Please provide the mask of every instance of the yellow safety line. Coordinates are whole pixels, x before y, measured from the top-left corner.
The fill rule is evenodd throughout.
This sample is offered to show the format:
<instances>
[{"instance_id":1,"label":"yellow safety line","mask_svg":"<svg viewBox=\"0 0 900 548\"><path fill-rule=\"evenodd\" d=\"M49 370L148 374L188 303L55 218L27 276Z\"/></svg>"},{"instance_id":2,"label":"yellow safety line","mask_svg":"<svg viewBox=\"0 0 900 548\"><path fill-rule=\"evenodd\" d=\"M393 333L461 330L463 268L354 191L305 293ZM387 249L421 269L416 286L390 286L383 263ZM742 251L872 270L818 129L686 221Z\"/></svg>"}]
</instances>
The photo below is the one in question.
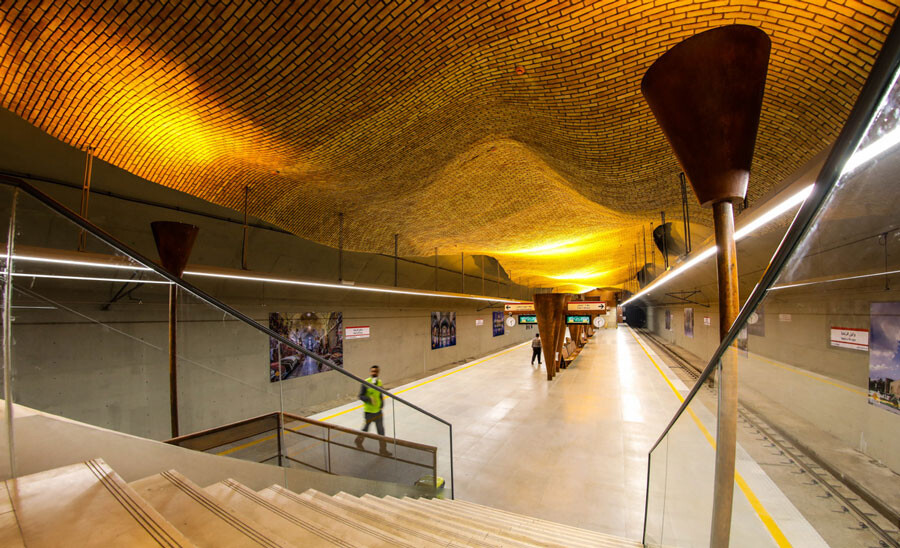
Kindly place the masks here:
<instances>
[{"instance_id":1,"label":"yellow safety line","mask_svg":"<svg viewBox=\"0 0 900 548\"><path fill-rule=\"evenodd\" d=\"M530 342L527 341L501 352L456 369L434 378L417 384L394 393L403 393L440 379L475 366L506 354ZM275 438L277 434L256 440L216 453L218 455L227 455L246 448ZM319 420L326 421L336 417L362 408L363 404L355 406L322 418Z\"/></svg>"},{"instance_id":2,"label":"yellow safety line","mask_svg":"<svg viewBox=\"0 0 900 548\"><path fill-rule=\"evenodd\" d=\"M783 533L773 518L740 474L735 469L735 481L740 489L779 547L788 547L792 546ZM665 374L646 348L632 330L631 334L659 373L682 404L684 398ZM689 406L686 410L714 450L716 449L715 439Z\"/></svg>"},{"instance_id":3,"label":"yellow safety line","mask_svg":"<svg viewBox=\"0 0 900 548\"><path fill-rule=\"evenodd\" d=\"M848 391L852 393L868 397L868 393L858 390L833 382L829 381L811 373L780 364L776 362L761 356L753 355L753 357L762 361L796 374L801 375L826 384Z\"/></svg>"}]
</instances>

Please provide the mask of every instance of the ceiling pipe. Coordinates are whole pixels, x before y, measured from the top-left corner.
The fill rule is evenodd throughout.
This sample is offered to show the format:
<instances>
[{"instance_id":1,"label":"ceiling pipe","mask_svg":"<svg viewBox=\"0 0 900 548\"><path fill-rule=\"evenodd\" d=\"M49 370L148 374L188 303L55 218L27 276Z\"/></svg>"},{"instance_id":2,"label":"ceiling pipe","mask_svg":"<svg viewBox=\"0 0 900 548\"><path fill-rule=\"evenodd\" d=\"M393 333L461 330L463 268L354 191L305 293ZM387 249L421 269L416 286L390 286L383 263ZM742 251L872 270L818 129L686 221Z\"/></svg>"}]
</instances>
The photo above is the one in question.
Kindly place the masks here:
<instances>
[{"instance_id":1,"label":"ceiling pipe","mask_svg":"<svg viewBox=\"0 0 900 548\"><path fill-rule=\"evenodd\" d=\"M701 205L712 206L717 247L717 265L719 292L720 336L727 334L739 311L733 204L745 199L761 110L771 43L763 30L748 25L728 25L700 33L676 45L653 63L641 82L642 92L675 153ZM729 546L734 484L737 402L737 377L736 358L733 348L719 363L719 395L713 512L709 546L723 548Z\"/></svg>"}]
</instances>

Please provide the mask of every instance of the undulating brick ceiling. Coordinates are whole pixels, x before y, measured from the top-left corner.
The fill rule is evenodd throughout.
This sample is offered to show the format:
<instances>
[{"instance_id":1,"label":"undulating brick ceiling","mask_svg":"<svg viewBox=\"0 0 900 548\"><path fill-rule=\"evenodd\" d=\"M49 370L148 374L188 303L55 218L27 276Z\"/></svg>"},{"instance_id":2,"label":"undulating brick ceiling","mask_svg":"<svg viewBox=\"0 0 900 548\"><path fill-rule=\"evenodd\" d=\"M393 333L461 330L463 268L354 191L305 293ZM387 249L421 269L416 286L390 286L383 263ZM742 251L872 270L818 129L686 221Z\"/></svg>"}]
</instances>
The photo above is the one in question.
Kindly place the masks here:
<instances>
[{"instance_id":1,"label":"undulating brick ceiling","mask_svg":"<svg viewBox=\"0 0 900 548\"><path fill-rule=\"evenodd\" d=\"M347 249L392 253L394 234L399 234L402 255L482 254L496 256L516 280L560 286L569 283L606 287L624 282L642 228L658 222L661 209L677 224L681 218L677 162L641 96L638 84L649 65L672 45L704 29L734 23L757 25L771 36L773 47L749 196L750 204L835 139L895 17L897 3L879 1L797 1L513 2L453 1L439 2L144 2L21 1L0 3L0 94L2 105L57 138L77 147L94 146L99 158L155 182L240 210L245 186L250 185L249 212L314 241L337 246L338 212L344 212ZM710 218L693 200L694 234L708 233Z\"/></svg>"}]
</instances>

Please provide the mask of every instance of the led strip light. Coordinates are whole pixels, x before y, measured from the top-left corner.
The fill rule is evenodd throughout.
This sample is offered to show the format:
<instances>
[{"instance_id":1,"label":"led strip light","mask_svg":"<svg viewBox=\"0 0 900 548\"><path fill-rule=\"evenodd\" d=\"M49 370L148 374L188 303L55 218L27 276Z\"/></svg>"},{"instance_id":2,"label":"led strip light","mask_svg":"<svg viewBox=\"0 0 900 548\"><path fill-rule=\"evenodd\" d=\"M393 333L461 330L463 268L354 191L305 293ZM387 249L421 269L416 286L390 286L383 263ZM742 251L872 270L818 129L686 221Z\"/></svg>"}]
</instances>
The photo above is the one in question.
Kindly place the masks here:
<instances>
[{"instance_id":1,"label":"led strip light","mask_svg":"<svg viewBox=\"0 0 900 548\"><path fill-rule=\"evenodd\" d=\"M330 283L271 277L218 273L193 270L186 270L184 274L193 276L250 281L291 285L372 292L430 297L474 300L492 302L518 302L517 300L430 292ZM92 261L80 261L28 255L13 255L13 261L32 262L111 269L153 272L150 268L133 264L116 264ZM21 272L14 272L12 276L19 277L46 278L82 281L99 281L125 283L130 282L138 283L171 284L168 280L125 279L66 275L36 274ZM6 259L7 255L3 254L0 258Z\"/></svg>"}]
</instances>

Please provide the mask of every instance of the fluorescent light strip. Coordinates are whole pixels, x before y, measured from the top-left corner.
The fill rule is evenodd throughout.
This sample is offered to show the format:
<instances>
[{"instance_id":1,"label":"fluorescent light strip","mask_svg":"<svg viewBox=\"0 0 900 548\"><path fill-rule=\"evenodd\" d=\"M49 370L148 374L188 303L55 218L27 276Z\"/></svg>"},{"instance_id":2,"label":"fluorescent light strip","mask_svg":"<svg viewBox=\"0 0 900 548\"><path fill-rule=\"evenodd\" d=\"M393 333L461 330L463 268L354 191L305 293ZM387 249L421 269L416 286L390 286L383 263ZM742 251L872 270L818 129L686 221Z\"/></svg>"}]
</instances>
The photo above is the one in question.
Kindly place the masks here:
<instances>
[{"instance_id":1,"label":"fluorescent light strip","mask_svg":"<svg viewBox=\"0 0 900 548\"><path fill-rule=\"evenodd\" d=\"M241 275L234 275L193 271L185 271L184 274L207 277L244 280L316 287L353 290L419 296L475 300L491 302L518 302L513 300L494 298L421 292L409 290L389 289L340 284L327 283ZM104 268L120 269L136 271L153 271L147 267L126 264L120 265L99 262L70 260L24 255L13 255L14 261L35 262ZM86 277L37 274L14 273L14 276L21 276L92 281L113 281L120 282L133 281L143 283L171 284L167 281L131 280L108 278ZM0 255L1 259L6 259L8 255Z\"/></svg>"},{"instance_id":2,"label":"fluorescent light strip","mask_svg":"<svg viewBox=\"0 0 900 548\"><path fill-rule=\"evenodd\" d=\"M858 150L846 163L841 173L842 177L850 173L862 165L872 160L900 143L900 127L897 127L886 134L864 149Z\"/></svg>"},{"instance_id":3,"label":"fluorescent light strip","mask_svg":"<svg viewBox=\"0 0 900 548\"><path fill-rule=\"evenodd\" d=\"M896 270L885 272L868 274L832 279L809 282L805 282L775 286L769 288L770 291L775 290L787 289L806 286L852 280L884 276L896 274L900 273L900 270Z\"/></svg>"},{"instance_id":4,"label":"fluorescent light strip","mask_svg":"<svg viewBox=\"0 0 900 548\"><path fill-rule=\"evenodd\" d=\"M476 300L494 302L514 303L519 301L507 299L433 293L421 292L409 290L389 289L318 282L262 277L191 271L185 271L184 274L205 277L264 282L325 288L336 289L349 289L362 291L432 297Z\"/></svg>"},{"instance_id":5,"label":"fluorescent light strip","mask_svg":"<svg viewBox=\"0 0 900 548\"><path fill-rule=\"evenodd\" d=\"M43 278L52 279L60 279L84 281L98 281L124 283L133 283L162 284L170 285L173 283L167 280L153 280L131 279L110 278L74 276L39 274L20 272L15 272L11 276L16 277Z\"/></svg>"},{"instance_id":6,"label":"fluorescent light strip","mask_svg":"<svg viewBox=\"0 0 900 548\"><path fill-rule=\"evenodd\" d=\"M129 270L142 271L151 271L152 269L143 266L128 264L115 264L98 262L84 261L77 261L25 255L13 255L14 261L37 262L43 263L60 264L79 266L88 266L92 267ZM4 254L0 258L7 259L8 256Z\"/></svg>"}]
</instances>

